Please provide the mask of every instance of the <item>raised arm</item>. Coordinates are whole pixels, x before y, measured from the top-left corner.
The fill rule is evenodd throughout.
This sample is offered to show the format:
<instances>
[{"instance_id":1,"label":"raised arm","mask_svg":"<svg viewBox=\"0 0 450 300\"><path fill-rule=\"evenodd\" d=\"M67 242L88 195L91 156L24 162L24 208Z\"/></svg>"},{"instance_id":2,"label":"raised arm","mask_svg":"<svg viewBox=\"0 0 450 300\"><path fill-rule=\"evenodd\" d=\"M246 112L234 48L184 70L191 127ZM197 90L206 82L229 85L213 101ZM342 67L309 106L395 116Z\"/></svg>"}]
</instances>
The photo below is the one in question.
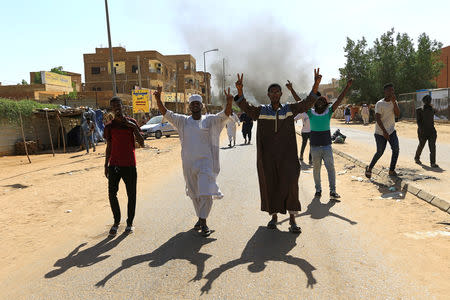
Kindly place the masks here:
<instances>
[{"instance_id":1,"label":"raised arm","mask_svg":"<svg viewBox=\"0 0 450 300\"><path fill-rule=\"evenodd\" d=\"M391 100L393 104L394 108L394 113L396 118L397 116L397 119L400 115L400 110L397 102L396 99L395 95L394 94Z\"/></svg>"},{"instance_id":2,"label":"raised arm","mask_svg":"<svg viewBox=\"0 0 450 300\"><path fill-rule=\"evenodd\" d=\"M337 99L332 106L332 110L333 112L338 108L352 84L353 80L354 79L348 79L347 82L346 86L342 92L340 94Z\"/></svg>"},{"instance_id":3,"label":"raised arm","mask_svg":"<svg viewBox=\"0 0 450 300\"><path fill-rule=\"evenodd\" d=\"M230 88L228 88L228 94L226 90L224 90L224 91L226 98L227 103L226 104L225 112L226 116L230 116L232 112L232 108L233 98L232 94L230 92Z\"/></svg>"},{"instance_id":4,"label":"raised arm","mask_svg":"<svg viewBox=\"0 0 450 300\"><path fill-rule=\"evenodd\" d=\"M237 88L238 94L235 98L236 103L242 111L246 112L253 120L258 120L261 109L261 106L255 106L247 102L244 96L243 91L243 74L239 75L238 73L237 75L238 79L235 84L236 88Z\"/></svg>"},{"instance_id":5,"label":"raised arm","mask_svg":"<svg viewBox=\"0 0 450 300\"><path fill-rule=\"evenodd\" d=\"M315 103L318 97L317 94L319 85L321 81L322 75L320 75L320 68L316 69L318 70L314 69L314 84L311 93L305 99L294 104L290 105L292 113L295 115L308 111Z\"/></svg>"},{"instance_id":6,"label":"raised arm","mask_svg":"<svg viewBox=\"0 0 450 300\"><path fill-rule=\"evenodd\" d=\"M153 94L155 97L158 108L160 112L164 117L165 113L166 115L167 109L163 103L162 104L161 97L162 87L158 86L156 91Z\"/></svg>"},{"instance_id":7,"label":"raised arm","mask_svg":"<svg viewBox=\"0 0 450 300\"><path fill-rule=\"evenodd\" d=\"M302 100L297 94L293 88L292 84L288 79L287 82L286 86L291 93L295 100L298 102L302 101Z\"/></svg>"}]
</instances>

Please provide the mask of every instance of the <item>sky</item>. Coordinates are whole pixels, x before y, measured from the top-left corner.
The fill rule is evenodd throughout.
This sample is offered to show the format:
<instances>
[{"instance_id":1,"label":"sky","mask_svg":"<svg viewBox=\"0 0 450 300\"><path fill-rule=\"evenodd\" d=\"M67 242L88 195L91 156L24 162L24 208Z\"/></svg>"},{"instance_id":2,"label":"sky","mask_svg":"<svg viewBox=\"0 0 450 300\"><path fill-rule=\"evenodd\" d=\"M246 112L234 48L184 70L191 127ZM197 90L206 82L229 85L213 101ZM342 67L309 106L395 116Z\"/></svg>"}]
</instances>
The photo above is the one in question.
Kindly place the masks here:
<instances>
[{"instance_id":1,"label":"sky","mask_svg":"<svg viewBox=\"0 0 450 300\"><path fill-rule=\"evenodd\" d=\"M446 46L450 45L449 21L450 1L382 1L283 1L242 1L190 1L108 0L113 47L122 45L129 51L156 50L165 55L191 53L197 61L197 70L203 70L203 51L219 47L219 51L206 54L207 60L207 71L212 71L214 85L218 86L216 73L221 73L222 59L226 60L227 85L232 85L236 78L236 72L245 72L244 83L254 84L258 89L272 82L284 83L290 79L299 90L307 90L313 82L313 68L320 67L324 84L339 76L339 69L345 65L344 48L347 36L356 41L364 36L371 47L374 40L393 27L396 32L407 33L416 43L418 35L424 32ZM84 76L83 53L94 53L96 47L108 47L104 0L59 1L54 0L28 1L2 1L0 15L1 34L0 61L0 81L4 85L15 84L24 79L29 82L29 71L49 70L55 66L63 66L64 70L80 73Z\"/></svg>"}]
</instances>

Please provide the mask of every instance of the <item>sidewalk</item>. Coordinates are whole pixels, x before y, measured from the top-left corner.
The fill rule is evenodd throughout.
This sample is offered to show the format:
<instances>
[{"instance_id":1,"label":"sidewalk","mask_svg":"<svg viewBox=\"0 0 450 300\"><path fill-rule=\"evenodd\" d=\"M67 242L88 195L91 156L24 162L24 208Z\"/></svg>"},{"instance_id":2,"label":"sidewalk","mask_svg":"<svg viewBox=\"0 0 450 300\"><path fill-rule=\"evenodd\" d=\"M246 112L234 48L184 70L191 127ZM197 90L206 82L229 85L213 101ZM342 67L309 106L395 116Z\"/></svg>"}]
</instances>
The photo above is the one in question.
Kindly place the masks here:
<instances>
[{"instance_id":1,"label":"sidewalk","mask_svg":"<svg viewBox=\"0 0 450 300\"><path fill-rule=\"evenodd\" d=\"M450 203L450 185L450 179L447 173L450 168L450 159L447 155L449 152L450 144L444 142L446 136L450 134L450 126L446 124L438 127L437 163L442 167L441 171L428 167L429 159L429 151L427 145L422 154L422 162L428 164L420 166L415 163L413 158L417 145L417 140L413 138L416 128L414 123L410 122L399 122L397 127L400 143L400 154L396 169L402 182L407 183L412 188L417 187L416 196L419 191L426 196L420 197L428 202L434 197L444 200L441 209L448 210L447 203ZM342 152L360 161L365 165L369 164L376 150L375 141L373 135L375 123L365 126L358 124L345 125L341 120L332 119L331 127L332 134L338 127L343 134L347 136L345 144L333 144L333 150L338 154ZM388 144L384 154L374 168L386 171L380 175L387 177L387 171L392 153ZM298 132L302 129L299 121L296 126ZM364 172L361 168L361 177L364 177Z\"/></svg>"}]
</instances>

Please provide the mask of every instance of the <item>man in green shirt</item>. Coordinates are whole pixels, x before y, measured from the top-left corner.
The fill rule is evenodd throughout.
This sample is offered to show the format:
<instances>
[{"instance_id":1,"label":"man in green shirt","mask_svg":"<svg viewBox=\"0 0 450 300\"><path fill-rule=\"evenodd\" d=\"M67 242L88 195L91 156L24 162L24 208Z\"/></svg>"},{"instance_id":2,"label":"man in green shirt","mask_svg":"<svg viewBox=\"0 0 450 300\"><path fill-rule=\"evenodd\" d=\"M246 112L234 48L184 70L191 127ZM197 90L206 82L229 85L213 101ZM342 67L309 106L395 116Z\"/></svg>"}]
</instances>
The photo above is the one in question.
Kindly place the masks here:
<instances>
[{"instance_id":1,"label":"man in green shirt","mask_svg":"<svg viewBox=\"0 0 450 300\"><path fill-rule=\"evenodd\" d=\"M333 113L338 107L342 101L352 84L352 79L349 79L345 88L341 93L336 101L331 105L327 102L327 98L323 97L324 96L319 97L313 108L309 109L307 113L310 120L311 133L310 140L311 149L313 164L313 172L316 192L314 197L321 197L322 192L320 174L322 161L323 159L328 174L330 193L330 197L333 199L337 199L341 197L336 191L336 182L333 156L331 144L330 120Z\"/></svg>"}]
</instances>

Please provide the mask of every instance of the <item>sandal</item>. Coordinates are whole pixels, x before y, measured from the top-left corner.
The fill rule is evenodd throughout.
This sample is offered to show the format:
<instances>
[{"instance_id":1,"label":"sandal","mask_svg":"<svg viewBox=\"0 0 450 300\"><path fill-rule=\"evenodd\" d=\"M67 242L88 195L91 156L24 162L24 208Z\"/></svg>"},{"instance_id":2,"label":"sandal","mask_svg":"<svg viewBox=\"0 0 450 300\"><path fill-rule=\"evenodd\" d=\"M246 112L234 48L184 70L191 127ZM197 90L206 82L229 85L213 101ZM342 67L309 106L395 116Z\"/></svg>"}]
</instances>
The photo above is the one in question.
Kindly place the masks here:
<instances>
[{"instance_id":1,"label":"sandal","mask_svg":"<svg viewBox=\"0 0 450 300\"><path fill-rule=\"evenodd\" d=\"M289 229L290 232L296 234L300 234L302 232L300 227L298 226L296 225L298 224L292 224L291 222Z\"/></svg>"},{"instance_id":2,"label":"sandal","mask_svg":"<svg viewBox=\"0 0 450 300\"><path fill-rule=\"evenodd\" d=\"M276 221L272 219L267 225L267 228L270 229L276 229L277 226L276 225L277 221Z\"/></svg>"}]
</instances>

